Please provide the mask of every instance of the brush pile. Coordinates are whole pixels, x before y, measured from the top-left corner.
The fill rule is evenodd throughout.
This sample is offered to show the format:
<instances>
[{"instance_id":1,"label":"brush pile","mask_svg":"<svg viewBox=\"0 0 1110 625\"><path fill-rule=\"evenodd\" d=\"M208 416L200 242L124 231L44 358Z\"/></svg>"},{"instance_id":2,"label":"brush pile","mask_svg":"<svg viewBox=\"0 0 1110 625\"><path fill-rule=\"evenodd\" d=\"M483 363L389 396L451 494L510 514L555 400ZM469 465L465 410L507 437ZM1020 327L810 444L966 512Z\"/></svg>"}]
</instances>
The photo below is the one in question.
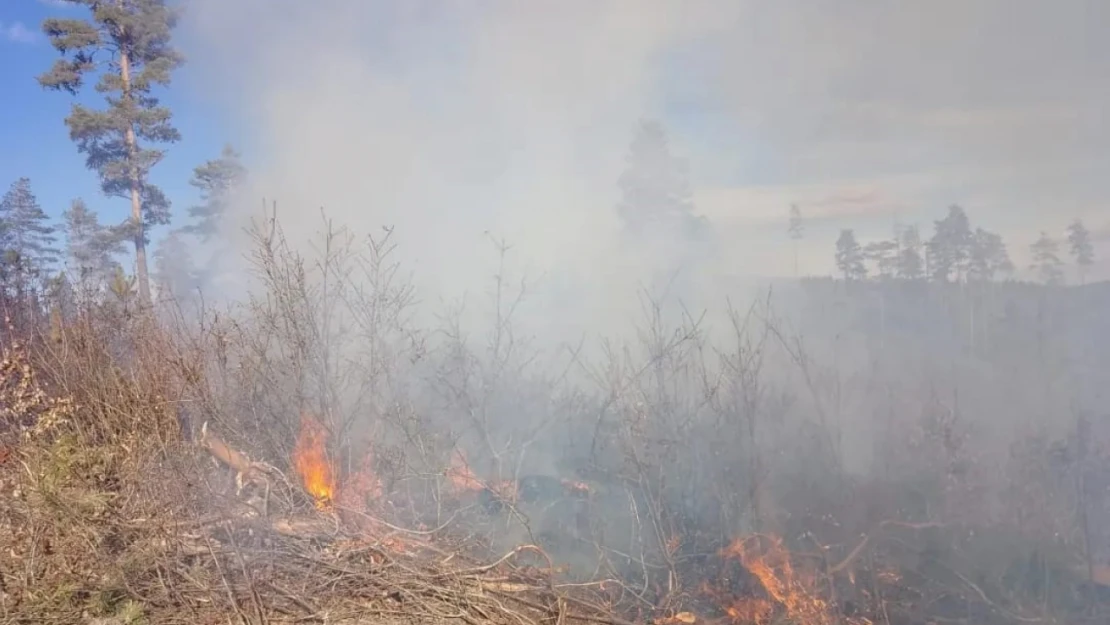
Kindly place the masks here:
<instances>
[{"instance_id":1,"label":"brush pile","mask_svg":"<svg viewBox=\"0 0 1110 625\"><path fill-rule=\"evenodd\" d=\"M233 621L244 623L312 622L434 622L457 620L468 623L618 622L603 605L604 596L579 587L572 596L553 583L551 571L518 563L519 555L542 553L533 547L522 547L489 564L481 564L425 534L391 531L378 538L351 530L326 513L309 509L303 516L274 518L222 515L192 521L161 519L121 519L107 511L96 528L86 524L72 540L38 533L42 524L20 498L5 504L4 618L5 622L72 623L109 616L119 622L218 623Z\"/></svg>"},{"instance_id":2,"label":"brush pile","mask_svg":"<svg viewBox=\"0 0 1110 625\"><path fill-rule=\"evenodd\" d=\"M231 484L235 467L217 466L201 446L182 441L175 420L155 396L142 393L142 386L117 379L110 422L95 397L60 398L44 391L22 347L5 349L0 382L0 623L312 623L454 622L526 625L542 623L622 623L615 613L617 597L604 584L561 586L555 582L555 570L540 548L526 544L490 562L466 555L481 550L452 538L451 527L408 531L336 503L313 500L313 493L278 476L266 487L239 494ZM126 423L123 415L144 415L145 423Z\"/></svg>"},{"instance_id":3,"label":"brush pile","mask_svg":"<svg viewBox=\"0 0 1110 625\"><path fill-rule=\"evenodd\" d=\"M174 362L160 334L151 332L122 351L112 342L73 338L46 359L34 360L26 347L12 342L0 355L0 623L135 625L150 623L445 623L525 625L872 625L917 625L930 622L1005 625L1038 622L1105 624L1103 567L1092 564L1077 571L1067 548L1049 540L1037 543L1002 526L961 521L882 521L811 532L813 514L784 515L789 522L760 534L721 531L692 532L678 524L650 494L599 498L645 511L642 536L608 532L634 549L599 540L593 547L609 567L578 576L551 561L541 537L510 548L474 537L467 513L512 515L531 498L581 502L590 485L554 479L484 481L459 452L414 475L436 485L436 514L423 515L389 479L380 478L369 455L339 471L321 423L308 414L286 431L272 424L225 442L221 425L184 424L168 395L193 373ZM852 519L860 504L846 497L839 506L822 502L823 519ZM264 433L284 440L277 446L255 444ZM124 369L116 349L143 365ZM612 515L604 509L585 515L594 522ZM284 470L247 456L264 456ZM812 494L794 500L811 504ZM894 496L907 490L894 483Z\"/></svg>"},{"instance_id":4,"label":"brush pile","mask_svg":"<svg viewBox=\"0 0 1110 625\"><path fill-rule=\"evenodd\" d=\"M214 518L203 522L145 532L141 543L132 544L122 557L149 564L143 572L132 569L118 592L125 596L123 606L136 601L150 620L161 623L228 622L228 616L241 623L315 622L340 623L424 622L507 623L522 625L545 622L618 622L592 593L577 589L573 597L553 584L550 571L516 563L517 556L539 550L524 546L491 563L482 564L435 543L430 537L397 531L378 538L343 529L341 522L319 511L297 518Z\"/></svg>"}]
</instances>

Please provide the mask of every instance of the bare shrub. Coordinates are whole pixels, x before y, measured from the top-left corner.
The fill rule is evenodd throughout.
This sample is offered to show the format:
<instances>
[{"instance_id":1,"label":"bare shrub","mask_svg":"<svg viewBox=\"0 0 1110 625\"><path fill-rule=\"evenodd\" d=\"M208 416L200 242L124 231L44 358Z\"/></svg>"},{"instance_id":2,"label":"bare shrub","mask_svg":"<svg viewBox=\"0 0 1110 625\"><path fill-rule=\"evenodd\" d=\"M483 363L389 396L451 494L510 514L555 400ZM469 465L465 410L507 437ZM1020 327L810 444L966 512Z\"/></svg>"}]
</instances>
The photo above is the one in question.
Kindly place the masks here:
<instances>
[{"instance_id":1,"label":"bare shrub","mask_svg":"<svg viewBox=\"0 0 1110 625\"><path fill-rule=\"evenodd\" d=\"M264 622L276 615L322 621L329 606L385 616L406 600L428 618L445 618L450 605L470 620L494 614L518 624L572 618L617 623L633 617L654 623L841 622L1048 622L1059 614L1098 617L1094 588L1102 573L1100 519L1105 518L1105 434L1079 417L1066 438L1049 431L1023 432L1004 455L975 416L986 404L942 367L888 351L885 337L859 368L841 350L792 328L768 295L741 309L729 305L721 328L679 302L643 293L640 322L625 335L555 347L523 332L517 319L533 285L513 276L511 247L497 240L489 293L444 311L435 324L420 323L416 290L395 260L390 230L362 239L322 218L314 252L301 254L271 215L253 227L252 288L240 305L137 311L126 284L100 297L82 296L55 308L51 323L8 328L12 342L0 367L0 490L0 549L15 556L1 563L0 607L19 621L72 622L88 617L138 620L177 609L192 619L230 613L243 622ZM305 446L306 424L319 424L335 490L355 496L315 497L296 476L298 444ZM206 434L275 472L246 495L233 485L236 471L207 458L196 436L206 422ZM465 559L508 553L489 568Z\"/></svg>"}]
</instances>

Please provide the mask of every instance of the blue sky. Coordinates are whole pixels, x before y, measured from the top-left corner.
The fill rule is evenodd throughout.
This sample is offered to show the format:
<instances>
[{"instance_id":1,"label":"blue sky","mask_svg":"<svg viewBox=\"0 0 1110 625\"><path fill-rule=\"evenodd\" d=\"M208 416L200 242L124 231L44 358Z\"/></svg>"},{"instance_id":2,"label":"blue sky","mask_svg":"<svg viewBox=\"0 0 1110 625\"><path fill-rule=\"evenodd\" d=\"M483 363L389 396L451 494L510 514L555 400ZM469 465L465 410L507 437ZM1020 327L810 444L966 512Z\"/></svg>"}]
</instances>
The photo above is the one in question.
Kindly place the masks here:
<instances>
[{"instance_id":1,"label":"blue sky","mask_svg":"<svg viewBox=\"0 0 1110 625\"><path fill-rule=\"evenodd\" d=\"M0 3L0 84L6 85L0 102L0 130L3 146L0 150L0 185L4 190L19 177L28 177L44 211L57 218L75 197L81 197L107 222L122 221L130 210L127 201L103 196L95 173L85 168L84 159L70 140L64 121L75 99L67 93L43 90L35 79L59 57L40 30L41 20L51 16L84 16L84 9L55 6L48 2L27 0ZM225 141L235 141L218 111L192 99L188 89L170 89L163 100L175 113L174 121L184 137L180 143L168 146L166 160L154 170L153 179L171 199L176 220L184 220L187 208L195 201L196 195L188 182L194 166L217 155ZM80 99L84 104L99 107L98 95L90 89ZM188 64L174 76L175 82L187 82L190 77Z\"/></svg>"},{"instance_id":2,"label":"blue sky","mask_svg":"<svg viewBox=\"0 0 1110 625\"><path fill-rule=\"evenodd\" d=\"M800 252L804 271L827 271L838 229L853 228L864 242L888 236L896 223L920 225L925 236L950 203L963 204L974 223L1003 234L1019 267L1041 229L1061 237L1067 222L1081 216L1105 247L1110 245L1110 130L1110 40L1103 33L1110 7L1104 0L948 0L924 3L686 0L570 0L529 3L492 0L476 10L472 5L423 0L400 3L385 0L193 0L176 39L189 60L165 99L184 138L153 173L181 217L194 199L190 171L230 141L240 148L260 187L251 192L281 199L295 231L316 227L321 204L339 221L365 231L388 222L412 233L421 249L440 250L435 263L454 268L486 228L503 229L555 263L591 244L603 258L610 243L602 233L584 242L582 232L604 232L630 132L639 116L660 116L668 124L676 151L690 159L697 206L733 244L731 264L773 273L789 270L791 256L783 248L787 207L797 201L809 223ZM63 126L71 101L67 94L44 92L34 80L56 57L38 28L44 16L83 11L56 7L53 0L0 1L0 77L4 82L0 186L27 175L49 214L57 215L78 195L111 221L125 216L127 203L103 197ZM1100 275L1110 275L1110 249L1100 249Z\"/></svg>"}]
</instances>

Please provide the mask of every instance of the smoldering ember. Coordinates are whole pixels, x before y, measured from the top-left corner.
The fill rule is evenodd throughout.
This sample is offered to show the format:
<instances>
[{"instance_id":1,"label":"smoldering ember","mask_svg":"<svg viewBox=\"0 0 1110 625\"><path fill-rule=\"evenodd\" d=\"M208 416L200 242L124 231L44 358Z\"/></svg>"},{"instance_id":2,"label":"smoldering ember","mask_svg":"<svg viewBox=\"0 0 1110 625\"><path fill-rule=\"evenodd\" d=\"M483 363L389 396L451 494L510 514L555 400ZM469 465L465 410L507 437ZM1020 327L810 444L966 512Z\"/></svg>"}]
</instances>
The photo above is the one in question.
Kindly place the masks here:
<instances>
[{"instance_id":1,"label":"smoldering ember","mask_svg":"<svg viewBox=\"0 0 1110 625\"><path fill-rule=\"evenodd\" d=\"M48 0L0 6L8 115L1 118L0 176L10 180L0 213L0 624L86 624L845 625L1091 625L1110 623L1110 321L1108 92L1110 3L981 1L884 5L690 1L471 3L277 2L258 0Z\"/></svg>"}]
</instances>

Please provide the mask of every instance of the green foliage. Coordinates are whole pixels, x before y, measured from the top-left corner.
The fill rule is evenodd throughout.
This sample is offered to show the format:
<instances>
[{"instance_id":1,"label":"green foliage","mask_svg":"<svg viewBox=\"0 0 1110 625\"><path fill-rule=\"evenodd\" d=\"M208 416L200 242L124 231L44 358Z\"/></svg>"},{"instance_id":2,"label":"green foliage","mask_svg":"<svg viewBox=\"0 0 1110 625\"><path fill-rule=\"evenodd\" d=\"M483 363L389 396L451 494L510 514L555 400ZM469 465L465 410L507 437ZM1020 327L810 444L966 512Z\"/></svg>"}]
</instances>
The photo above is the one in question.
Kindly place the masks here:
<instances>
[{"instance_id":1,"label":"green foliage","mask_svg":"<svg viewBox=\"0 0 1110 625\"><path fill-rule=\"evenodd\" d=\"M100 519L111 512L116 495L102 485L112 483L118 469L119 452L108 446L90 446L71 433L61 435L50 447L48 459L44 464L37 483L37 494L43 498L43 503L54 507L58 512L91 520Z\"/></svg>"},{"instance_id":2,"label":"green foliage","mask_svg":"<svg viewBox=\"0 0 1110 625\"><path fill-rule=\"evenodd\" d=\"M63 55L50 70L38 78L44 87L76 94L83 88L86 73L101 72L95 90L105 96L108 107L98 112L76 103L66 122L80 152L86 155L88 167L99 173L106 195L129 198L133 178L145 179L150 169L162 159L163 151L138 146L139 141L154 143L177 142L181 137L170 121L171 113L153 93L154 87L169 85L171 71L181 64L182 58L170 45L171 32L177 21L177 13L161 0L130 0L116 5L93 0L79 0L92 12L91 21L48 18L42 26L55 48ZM168 223L169 202L157 187L143 182L140 190L146 224ZM128 134L134 132L136 146L128 146Z\"/></svg>"},{"instance_id":3,"label":"green foliage","mask_svg":"<svg viewBox=\"0 0 1110 625\"><path fill-rule=\"evenodd\" d=\"M94 89L104 96L107 107L96 110L75 103L66 121L72 139L86 159L87 166L98 173L104 193L109 196L131 199L132 205L130 220L117 228L118 234L135 242L141 293L148 294L145 248L147 227L170 222L170 203L160 189L148 182L149 171L163 159L164 152L148 145L177 142L181 137L171 122L171 111L160 104L154 89L170 83L171 72L182 64L182 58L170 43L172 31L177 22L177 12L163 0L122 0L113 4L97 0L74 0L73 4L86 6L91 14L88 20L51 18L44 21L43 29L62 58L37 79L43 87L76 95L83 89L86 74L100 73Z\"/></svg>"},{"instance_id":4,"label":"green foliage","mask_svg":"<svg viewBox=\"0 0 1110 625\"><path fill-rule=\"evenodd\" d=\"M21 178L13 183L0 201L0 250L3 254L2 262L5 275L26 289L28 280L45 278L52 265L58 260L59 253L55 246L54 229L31 189L30 179Z\"/></svg>"},{"instance_id":5,"label":"green foliage","mask_svg":"<svg viewBox=\"0 0 1110 625\"><path fill-rule=\"evenodd\" d=\"M136 281L135 277L127 275L118 264L109 284L109 292L113 294L123 313L129 312L131 304L133 303L135 291Z\"/></svg>"}]
</instances>

